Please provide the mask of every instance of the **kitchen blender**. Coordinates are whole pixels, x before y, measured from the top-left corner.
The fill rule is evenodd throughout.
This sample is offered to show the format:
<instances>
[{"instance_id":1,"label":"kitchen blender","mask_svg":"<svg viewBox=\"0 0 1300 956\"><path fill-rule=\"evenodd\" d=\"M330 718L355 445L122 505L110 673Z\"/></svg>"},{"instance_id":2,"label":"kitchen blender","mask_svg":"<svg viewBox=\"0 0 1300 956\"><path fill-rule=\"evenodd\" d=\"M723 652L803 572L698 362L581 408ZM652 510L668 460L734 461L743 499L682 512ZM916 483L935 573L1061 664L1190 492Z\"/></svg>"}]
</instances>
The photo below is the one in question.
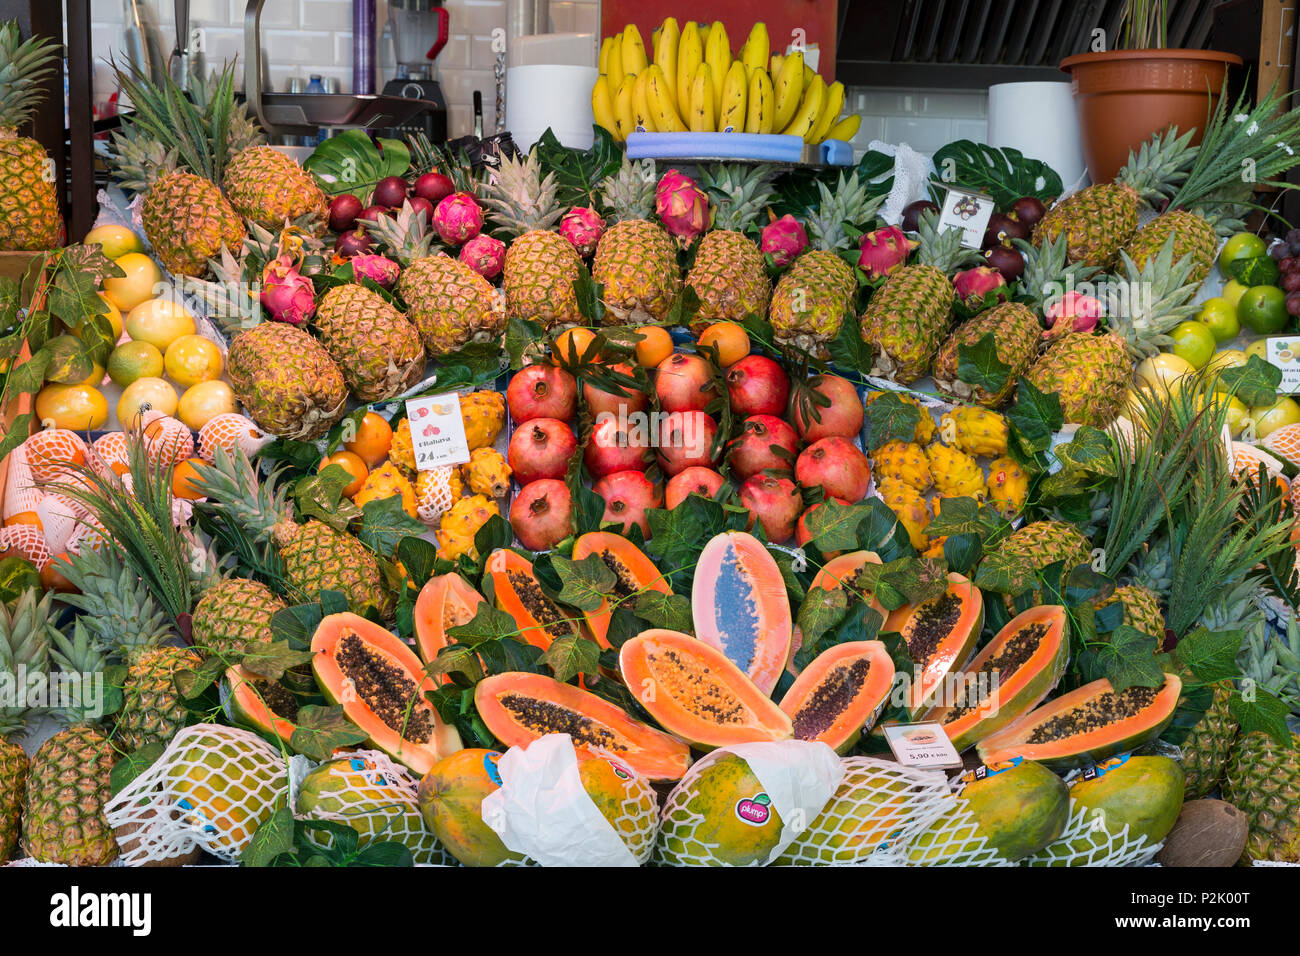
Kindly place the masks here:
<instances>
[{"instance_id":1,"label":"kitchen blender","mask_svg":"<svg viewBox=\"0 0 1300 956\"><path fill-rule=\"evenodd\" d=\"M435 144L447 139L447 105L439 83L432 78L432 62L445 45L449 37L449 15L439 0L388 0L388 19L396 64L396 77L384 83L383 96L400 97L428 101L429 109L418 112L392 131L392 135L401 136L421 131Z\"/></svg>"}]
</instances>

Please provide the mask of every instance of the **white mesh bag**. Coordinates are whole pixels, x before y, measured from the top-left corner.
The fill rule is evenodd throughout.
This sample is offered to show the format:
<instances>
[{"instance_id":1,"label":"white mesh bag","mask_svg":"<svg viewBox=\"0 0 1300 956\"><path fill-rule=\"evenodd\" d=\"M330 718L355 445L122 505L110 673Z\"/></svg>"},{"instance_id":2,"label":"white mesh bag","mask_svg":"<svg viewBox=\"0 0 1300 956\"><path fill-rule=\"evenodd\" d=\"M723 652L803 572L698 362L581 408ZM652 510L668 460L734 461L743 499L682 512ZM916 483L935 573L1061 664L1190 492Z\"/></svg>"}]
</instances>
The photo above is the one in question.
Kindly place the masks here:
<instances>
[{"instance_id":1,"label":"white mesh bag","mask_svg":"<svg viewBox=\"0 0 1300 956\"><path fill-rule=\"evenodd\" d=\"M1086 808L1071 798L1069 819L1062 836L1038 853L1022 861L1025 866L1138 866L1150 863L1164 842L1151 842L1141 835L1130 835L1128 824L1114 834L1104 826L1104 811L1100 808Z\"/></svg>"},{"instance_id":2,"label":"white mesh bag","mask_svg":"<svg viewBox=\"0 0 1300 956\"><path fill-rule=\"evenodd\" d=\"M835 794L812 823L798 835L775 862L779 865L868 865L893 863L888 845L908 841L931 825L948 806L949 788L944 773L913 768L892 761L862 756L842 758L844 776Z\"/></svg>"},{"instance_id":3,"label":"white mesh bag","mask_svg":"<svg viewBox=\"0 0 1300 956\"><path fill-rule=\"evenodd\" d=\"M416 864L457 866L457 861L448 853L424 821L417 802L418 781L381 751L365 750L336 754L333 759L310 770L293 788L294 814L302 819L332 821L349 825L359 833L358 847L362 848L373 842L394 841L407 846ZM314 844L326 847L332 844L333 835L312 831L307 838Z\"/></svg>"},{"instance_id":4,"label":"white mesh bag","mask_svg":"<svg viewBox=\"0 0 1300 956\"><path fill-rule=\"evenodd\" d=\"M198 847L232 863L236 861L255 833L287 795L288 784L285 761L272 745L249 731L211 724L200 724L182 729L155 762L109 801L104 810L111 827L132 827L132 844L122 855L123 863L137 865L174 858Z\"/></svg>"},{"instance_id":5,"label":"white mesh bag","mask_svg":"<svg viewBox=\"0 0 1300 956\"><path fill-rule=\"evenodd\" d=\"M945 798L940 805L942 813L927 827L914 831L899 841L882 850L880 862L890 865L923 866L1010 866L1014 864L990 847L986 836L980 835L976 817L955 794Z\"/></svg>"}]
</instances>

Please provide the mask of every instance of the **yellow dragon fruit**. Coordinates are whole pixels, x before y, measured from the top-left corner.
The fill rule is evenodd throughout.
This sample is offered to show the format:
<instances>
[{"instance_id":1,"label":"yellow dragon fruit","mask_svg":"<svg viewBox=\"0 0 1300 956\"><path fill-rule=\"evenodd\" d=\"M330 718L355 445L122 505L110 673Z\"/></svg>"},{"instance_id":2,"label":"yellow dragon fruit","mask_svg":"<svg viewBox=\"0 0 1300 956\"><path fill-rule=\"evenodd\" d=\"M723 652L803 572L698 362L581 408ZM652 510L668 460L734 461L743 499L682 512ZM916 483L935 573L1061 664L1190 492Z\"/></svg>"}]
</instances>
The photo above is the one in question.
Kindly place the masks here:
<instances>
[{"instance_id":1,"label":"yellow dragon fruit","mask_svg":"<svg viewBox=\"0 0 1300 956\"><path fill-rule=\"evenodd\" d=\"M453 560L462 554L478 557L474 547L474 535L492 516L500 512L493 500L484 495L475 494L456 501L449 512L444 515L439 529L436 535L441 556Z\"/></svg>"},{"instance_id":2,"label":"yellow dragon fruit","mask_svg":"<svg viewBox=\"0 0 1300 956\"><path fill-rule=\"evenodd\" d=\"M411 483L392 462L385 462L368 475L353 500L358 507L362 507L369 502L396 496L401 496L403 510L412 517L416 517L416 499L415 490Z\"/></svg>"},{"instance_id":3,"label":"yellow dragon fruit","mask_svg":"<svg viewBox=\"0 0 1300 956\"><path fill-rule=\"evenodd\" d=\"M926 532L932 518L927 502L918 490L900 481L887 480L877 487L879 495L906 530L912 545L918 552L924 551L929 545L929 539Z\"/></svg>"},{"instance_id":4,"label":"yellow dragon fruit","mask_svg":"<svg viewBox=\"0 0 1300 956\"><path fill-rule=\"evenodd\" d=\"M927 447L925 452L936 487L943 497L966 497L982 499L985 493L985 476L978 464L971 456L960 450L937 442Z\"/></svg>"},{"instance_id":5,"label":"yellow dragon fruit","mask_svg":"<svg viewBox=\"0 0 1300 956\"><path fill-rule=\"evenodd\" d=\"M475 392L461 398L461 413L469 449L473 450L493 445L504 426L505 420L506 404L504 396L499 392L483 390Z\"/></svg>"},{"instance_id":6,"label":"yellow dragon fruit","mask_svg":"<svg viewBox=\"0 0 1300 956\"><path fill-rule=\"evenodd\" d=\"M473 450L469 462L461 466L462 477L472 492L494 498L501 498L509 492L512 471L503 455L494 448L485 447Z\"/></svg>"},{"instance_id":7,"label":"yellow dragon fruit","mask_svg":"<svg viewBox=\"0 0 1300 956\"><path fill-rule=\"evenodd\" d=\"M1005 418L997 412L975 407L959 407L941 417L939 429L943 440L970 455L981 457L998 457L1006 454L1009 429Z\"/></svg>"},{"instance_id":8,"label":"yellow dragon fruit","mask_svg":"<svg viewBox=\"0 0 1300 956\"><path fill-rule=\"evenodd\" d=\"M892 480L900 481L920 491L924 491L932 485L932 477L927 459L921 445L914 443L906 443L895 440L886 443L872 453L872 472L878 484Z\"/></svg>"},{"instance_id":9,"label":"yellow dragon fruit","mask_svg":"<svg viewBox=\"0 0 1300 956\"><path fill-rule=\"evenodd\" d=\"M1028 490L1028 478L1018 463L1010 457L1001 457L990 463L986 489L989 502L1004 517L1011 521L1023 511L1026 503Z\"/></svg>"},{"instance_id":10,"label":"yellow dragon fruit","mask_svg":"<svg viewBox=\"0 0 1300 956\"><path fill-rule=\"evenodd\" d=\"M400 472L410 480L415 480L417 472L409 419L404 418L394 427L388 455L390 462L396 466Z\"/></svg>"}]
</instances>

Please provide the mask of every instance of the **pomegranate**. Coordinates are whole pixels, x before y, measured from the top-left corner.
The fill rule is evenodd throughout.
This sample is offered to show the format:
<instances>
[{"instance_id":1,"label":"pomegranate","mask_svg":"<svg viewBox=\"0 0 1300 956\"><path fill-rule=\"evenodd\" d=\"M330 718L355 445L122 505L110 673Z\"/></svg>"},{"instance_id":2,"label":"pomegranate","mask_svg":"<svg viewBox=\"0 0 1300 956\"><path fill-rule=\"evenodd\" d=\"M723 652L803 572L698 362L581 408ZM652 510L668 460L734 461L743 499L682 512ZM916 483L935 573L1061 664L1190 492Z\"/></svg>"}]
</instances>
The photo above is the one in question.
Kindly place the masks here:
<instances>
[{"instance_id":1,"label":"pomegranate","mask_svg":"<svg viewBox=\"0 0 1300 956\"><path fill-rule=\"evenodd\" d=\"M739 489L740 502L751 512L750 525L751 529L756 518L768 540L774 542L786 541L794 536L796 522L802 509L802 497L794 482L787 478L777 478L765 475L755 475L744 482Z\"/></svg>"},{"instance_id":2,"label":"pomegranate","mask_svg":"<svg viewBox=\"0 0 1300 956\"><path fill-rule=\"evenodd\" d=\"M337 196L329 203L329 228L336 233L344 233L353 227L353 223L364 208L358 197L350 193Z\"/></svg>"},{"instance_id":3,"label":"pomegranate","mask_svg":"<svg viewBox=\"0 0 1300 956\"><path fill-rule=\"evenodd\" d=\"M527 484L513 499L510 509L510 522L517 538L525 548L534 551L549 550L572 533L572 506L570 492L562 480L542 479Z\"/></svg>"},{"instance_id":4,"label":"pomegranate","mask_svg":"<svg viewBox=\"0 0 1300 956\"><path fill-rule=\"evenodd\" d=\"M699 355L687 353L675 353L659 364L657 371L655 386L661 409L667 413L694 410L704 411L717 394L709 362Z\"/></svg>"},{"instance_id":5,"label":"pomegranate","mask_svg":"<svg viewBox=\"0 0 1300 956\"><path fill-rule=\"evenodd\" d=\"M593 485L593 491L605 501L603 521L619 523L621 532L626 532L629 526L634 524L640 527L643 537L649 538L650 534L647 513L647 509L663 507L663 497L661 487L651 482L640 470L626 470L608 474Z\"/></svg>"},{"instance_id":6,"label":"pomegranate","mask_svg":"<svg viewBox=\"0 0 1300 956\"><path fill-rule=\"evenodd\" d=\"M678 473L668 481L665 493L666 507L672 509L678 506L691 494L697 494L707 498L713 498L723 486L725 480L721 474L710 468L699 466L692 466Z\"/></svg>"},{"instance_id":7,"label":"pomegranate","mask_svg":"<svg viewBox=\"0 0 1300 956\"><path fill-rule=\"evenodd\" d=\"M1009 211L1012 216L1025 225L1031 230L1043 218L1047 210L1045 204L1036 197L1026 196L1018 199L1012 204Z\"/></svg>"},{"instance_id":8,"label":"pomegranate","mask_svg":"<svg viewBox=\"0 0 1300 956\"><path fill-rule=\"evenodd\" d=\"M650 403L648 392L627 387L620 388L617 392L606 391L589 382L584 382L583 387L584 396L589 410L593 417L598 417L603 413L626 416L647 411ZM611 367L611 370L632 377L636 377L637 368L627 363L620 363Z\"/></svg>"},{"instance_id":9,"label":"pomegranate","mask_svg":"<svg viewBox=\"0 0 1300 956\"><path fill-rule=\"evenodd\" d=\"M565 476L569 459L577 452L577 441L572 429L562 421L552 418L535 418L515 431L509 442L507 458L515 478L521 486L542 479L559 479Z\"/></svg>"},{"instance_id":10,"label":"pomegranate","mask_svg":"<svg viewBox=\"0 0 1300 956\"><path fill-rule=\"evenodd\" d=\"M745 419L741 433L729 446L728 457L732 471L739 480L743 481L768 469L789 473L798 451L799 441L793 427L783 420L771 415L754 415Z\"/></svg>"},{"instance_id":11,"label":"pomegranate","mask_svg":"<svg viewBox=\"0 0 1300 956\"><path fill-rule=\"evenodd\" d=\"M512 377L506 392L506 399L512 421L517 425L538 418L549 418L564 421L572 420L576 412L577 387L575 379L566 371L550 364L534 364L524 368Z\"/></svg>"},{"instance_id":12,"label":"pomegranate","mask_svg":"<svg viewBox=\"0 0 1300 956\"><path fill-rule=\"evenodd\" d=\"M373 204L393 209L400 209L409 192L409 184L402 178L398 176L390 176L380 180L376 185L372 194L371 200Z\"/></svg>"},{"instance_id":13,"label":"pomegranate","mask_svg":"<svg viewBox=\"0 0 1300 956\"><path fill-rule=\"evenodd\" d=\"M902 212L901 227L908 232L914 232L918 230L920 216L926 213L936 214L940 212L939 206L930 200L917 200L905 206Z\"/></svg>"},{"instance_id":14,"label":"pomegranate","mask_svg":"<svg viewBox=\"0 0 1300 956\"><path fill-rule=\"evenodd\" d=\"M864 416L863 406L856 389L850 381L834 375L818 375L808 381L806 387L830 400L830 406L815 403L809 395L796 393L791 397L788 417L802 440L811 442L827 437L836 436L851 438L857 437L861 432Z\"/></svg>"},{"instance_id":15,"label":"pomegranate","mask_svg":"<svg viewBox=\"0 0 1300 956\"><path fill-rule=\"evenodd\" d=\"M419 176L415 181L413 189L414 194L435 206L444 198L455 191L453 182L448 176L437 172L431 172Z\"/></svg>"},{"instance_id":16,"label":"pomegranate","mask_svg":"<svg viewBox=\"0 0 1300 956\"><path fill-rule=\"evenodd\" d=\"M727 371L726 378L730 406L734 413L741 415L781 415L786 406L790 387L789 379L779 363L763 355L751 354L732 365Z\"/></svg>"},{"instance_id":17,"label":"pomegranate","mask_svg":"<svg viewBox=\"0 0 1300 956\"><path fill-rule=\"evenodd\" d=\"M663 416L659 421L657 452L661 470L670 477L676 475L693 466L711 467L714 462L712 448L717 432L717 425L711 417L699 410L676 411Z\"/></svg>"},{"instance_id":18,"label":"pomegranate","mask_svg":"<svg viewBox=\"0 0 1300 956\"><path fill-rule=\"evenodd\" d=\"M644 471L648 466L645 454L650 446L647 430L643 427L624 428L618 416L604 414L598 417L589 442L584 451L584 459L588 470L593 478L601 478L618 472L631 471Z\"/></svg>"},{"instance_id":19,"label":"pomegranate","mask_svg":"<svg viewBox=\"0 0 1300 956\"><path fill-rule=\"evenodd\" d=\"M1000 245L996 245L984 252L985 258L989 266L997 270L1008 283L1016 281L1023 275L1026 265L1023 255L1016 249Z\"/></svg>"},{"instance_id":20,"label":"pomegranate","mask_svg":"<svg viewBox=\"0 0 1300 956\"><path fill-rule=\"evenodd\" d=\"M812 534L808 526L808 520L818 508L822 507L825 501L812 505L800 515L796 528L795 539L798 547L805 547L812 539ZM842 505L849 505L847 501L832 496L826 500ZM843 552L827 552L823 555L830 558Z\"/></svg>"},{"instance_id":21,"label":"pomegranate","mask_svg":"<svg viewBox=\"0 0 1300 956\"><path fill-rule=\"evenodd\" d=\"M834 436L817 440L799 455L795 468L796 479L801 486L808 488L821 486L827 496L839 498L854 504L865 497L870 483L870 467L864 454L849 440L842 437Z\"/></svg>"}]
</instances>

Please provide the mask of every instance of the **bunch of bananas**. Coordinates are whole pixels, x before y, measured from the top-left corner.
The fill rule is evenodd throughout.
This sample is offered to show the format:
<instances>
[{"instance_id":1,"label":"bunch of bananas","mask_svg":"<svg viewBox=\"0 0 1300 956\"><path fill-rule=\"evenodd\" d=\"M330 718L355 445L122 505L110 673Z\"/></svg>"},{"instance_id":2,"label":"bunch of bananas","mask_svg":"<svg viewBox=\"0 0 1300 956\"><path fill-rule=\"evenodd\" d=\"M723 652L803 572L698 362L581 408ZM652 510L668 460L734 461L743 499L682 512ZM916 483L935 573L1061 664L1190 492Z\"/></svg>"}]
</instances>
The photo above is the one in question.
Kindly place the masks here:
<instances>
[{"instance_id":1,"label":"bunch of bananas","mask_svg":"<svg viewBox=\"0 0 1300 956\"><path fill-rule=\"evenodd\" d=\"M738 56L733 56L724 24L701 25L691 20L680 30L676 18L668 17L652 34L653 62L648 57L638 27L630 23L622 33L603 39L599 59L600 74L591 94L595 121L623 143L631 132L733 132L794 134L813 144L828 139L851 140L862 122L859 114L841 114L846 96L843 84L837 81L827 85L822 77L804 63L802 51L772 55L766 24L755 22Z\"/></svg>"}]
</instances>

